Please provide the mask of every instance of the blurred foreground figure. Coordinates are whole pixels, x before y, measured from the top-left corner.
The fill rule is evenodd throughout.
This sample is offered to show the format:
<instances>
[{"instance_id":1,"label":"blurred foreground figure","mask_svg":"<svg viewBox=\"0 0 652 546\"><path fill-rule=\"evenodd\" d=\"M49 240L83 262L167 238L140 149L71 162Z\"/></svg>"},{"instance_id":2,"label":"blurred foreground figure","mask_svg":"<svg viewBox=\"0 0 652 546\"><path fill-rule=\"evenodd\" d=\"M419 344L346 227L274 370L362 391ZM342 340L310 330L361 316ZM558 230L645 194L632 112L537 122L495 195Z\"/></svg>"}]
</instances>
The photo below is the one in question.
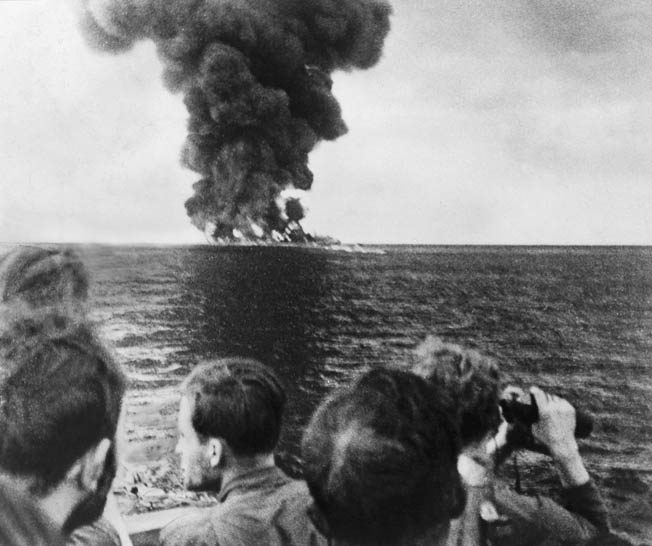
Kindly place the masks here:
<instances>
[{"instance_id":1,"label":"blurred foreground figure","mask_svg":"<svg viewBox=\"0 0 652 546\"><path fill-rule=\"evenodd\" d=\"M88 272L78 255L71 249L50 249L28 246L18 246L0 258L0 354L9 346L13 347L22 342L28 343L32 334L38 335L46 329L51 331L60 328L64 329L73 321L84 321L86 316L86 304L88 296ZM6 359L0 372L0 379L4 375L10 373L11 362Z\"/></svg>"},{"instance_id":2,"label":"blurred foreground figure","mask_svg":"<svg viewBox=\"0 0 652 546\"><path fill-rule=\"evenodd\" d=\"M275 465L273 452L279 439L286 397L282 386L272 371L257 361L239 358L229 358L202 364L195 368L183 384L178 420L179 436L177 451L181 456L181 465L185 486L189 489L218 492L219 505L197 510L196 513L175 520L162 530L160 541L163 546L308 546L325 544L306 515L310 497L304 482L291 480Z\"/></svg>"},{"instance_id":3,"label":"blurred foreground figure","mask_svg":"<svg viewBox=\"0 0 652 546\"><path fill-rule=\"evenodd\" d=\"M578 544L609 528L607 513L602 498L584 466L575 437L575 410L566 400L546 393L534 386L531 390L539 410L539 420L531 428L531 434L535 441L545 447L555 463L562 483L563 507L545 496L530 496L519 494L493 476L497 456L501 451L509 450L510 429L501 418L499 403L500 377L496 362L476 352L430 336L417 350L413 371L426 379L435 387L448 393L457 412L462 436L463 449L458 466L470 497L482 497L470 503L463 517L454 523L450 544L460 544L464 542L459 535L467 520L481 519L482 542L489 544L533 546L539 544L548 546ZM478 512L473 505L482 507Z\"/></svg>"},{"instance_id":4,"label":"blurred foreground figure","mask_svg":"<svg viewBox=\"0 0 652 546\"><path fill-rule=\"evenodd\" d=\"M336 546L437 546L446 544L451 518L459 516L464 506L464 493L456 465L460 444L455 420L424 380L410 373L398 370L376 369L362 376L351 388L340 390L320 405L304 434L302 450L306 480L314 500L313 517L321 532Z\"/></svg>"},{"instance_id":5,"label":"blurred foreground figure","mask_svg":"<svg viewBox=\"0 0 652 546\"><path fill-rule=\"evenodd\" d=\"M125 379L117 364L88 327L63 320L55 330L32 331L30 336L5 347L2 357L10 372L0 386L0 476L13 487L30 496L51 524L64 535L70 534L74 529L93 522L101 515L116 470L115 437L125 386Z\"/></svg>"},{"instance_id":6,"label":"blurred foreground figure","mask_svg":"<svg viewBox=\"0 0 652 546\"><path fill-rule=\"evenodd\" d=\"M69 248L51 249L29 246L19 246L0 258L0 379L15 372L16 367L22 365L23 361L8 353L20 354L19 347L27 351L46 336L51 336L58 332L65 336L65 332L86 322L89 277L86 267L76 252ZM127 546L131 543L111 493L105 516L82 528L77 529L68 539L68 544L72 546L91 544L95 546Z\"/></svg>"},{"instance_id":7,"label":"blurred foreground figure","mask_svg":"<svg viewBox=\"0 0 652 546\"><path fill-rule=\"evenodd\" d=\"M59 250L28 246L19 246L0 258L0 302L4 304L21 302L31 309L45 308L55 306L60 310L62 306L69 305L73 306L82 304L88 298L88 274L85 267L76 252L70 249Z\"/></svg>"}]
</instances>

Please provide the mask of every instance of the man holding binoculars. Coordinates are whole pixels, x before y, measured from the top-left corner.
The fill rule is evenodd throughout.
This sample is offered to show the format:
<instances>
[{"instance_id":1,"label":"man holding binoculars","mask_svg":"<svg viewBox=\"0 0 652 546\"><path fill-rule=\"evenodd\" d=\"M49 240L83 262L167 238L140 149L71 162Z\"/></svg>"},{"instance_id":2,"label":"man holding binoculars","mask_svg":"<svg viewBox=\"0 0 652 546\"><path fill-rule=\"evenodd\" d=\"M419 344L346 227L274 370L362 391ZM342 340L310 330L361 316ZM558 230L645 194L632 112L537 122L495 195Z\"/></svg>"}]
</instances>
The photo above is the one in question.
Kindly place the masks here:
<instances>
[{"instance_id":1,"label":"man holding binoculars","mask_svg":"<svg viewBox=\"0 0 652 546\"><path fill-rule=\"evenodd\" d=\"M417 350L413 371L448 392L457 411L463 447L457 464L467 490L467 509L460 519L452 523L449 545L472 542L508 545L546 545L579 543L609 529L607 513L601 496L585 467L577 446L576 435L589 435L591 424L586 415L577 412L569 402L535 387L530 390L531 405L525 407L515 388L504 402L500 401L500 375L496 362L478 353L430 336ZM494 469L516 447L525 447L549 454L555 463L562 485L561 497L563 506L544 496L529 496L518 493L494 475ZM481 536L468 537L470 532Z\"/></svg>"}]
</instances>

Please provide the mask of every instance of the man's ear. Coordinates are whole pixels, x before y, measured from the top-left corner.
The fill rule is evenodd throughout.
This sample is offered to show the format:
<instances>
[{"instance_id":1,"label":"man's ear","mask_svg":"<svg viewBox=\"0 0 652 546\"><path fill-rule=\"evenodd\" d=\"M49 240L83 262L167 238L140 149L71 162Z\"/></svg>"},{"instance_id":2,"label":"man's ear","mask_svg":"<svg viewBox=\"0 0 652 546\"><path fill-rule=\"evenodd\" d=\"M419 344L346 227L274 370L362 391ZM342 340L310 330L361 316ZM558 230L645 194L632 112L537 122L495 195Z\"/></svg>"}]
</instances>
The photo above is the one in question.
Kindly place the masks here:
<instances>
[{"instance_id":1,"label":"man's ear","mask_svg":"<svg viewBox=\"0 0 652 546\"><path fill-rule=\"evenodd\" d=\"M79 473L80 482L84 489L91 491L97 490L98 482L104 471L108 454L112 444L111 440L107 438L102 438L95 446L91 447L81 459L80 474Z\"/></svg>"},{"instance_id":2,"label":"man's ear","mask_svg":"<svg viewBox=\"0 0 652 546\"><path fill-rule=\"evenodd\" d=\"M217 468L224 456L224 451L222 443L219 439L213 438L208 440L207 449L208 460L211 468Z\"/></svg>"}]
</instances>

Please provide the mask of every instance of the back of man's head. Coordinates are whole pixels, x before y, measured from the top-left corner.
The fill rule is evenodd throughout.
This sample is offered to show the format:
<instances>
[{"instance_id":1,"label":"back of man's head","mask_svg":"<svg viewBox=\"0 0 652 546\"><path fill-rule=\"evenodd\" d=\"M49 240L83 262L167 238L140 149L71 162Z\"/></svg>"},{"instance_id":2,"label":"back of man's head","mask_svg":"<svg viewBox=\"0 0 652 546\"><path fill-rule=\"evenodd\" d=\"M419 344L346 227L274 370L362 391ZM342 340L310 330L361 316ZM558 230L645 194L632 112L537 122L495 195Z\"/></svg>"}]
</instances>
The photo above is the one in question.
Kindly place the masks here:
<instances>
[{"instance_id":1,"label":"back of man's head","mask_svg":"<svg viewBox=\"0 0 652 546\"><path fill-rule=\"evenodd\" d=\"M28 338L17 341L2 354L8 375L0 386L0 471L24 479L34 494L42 497L59 485L75 462L104 438L114 441L125 385L125 379L118 365L106 350L89 327L70 322L67 328L60 327L52 331L32 332Z\"/></svg>"},{"instance_id":2,"label":"back of man's head","mask_svg":"<svg viewBox=\"0 0 652 546\"><path fill-rule=\"evenodd\" d=\"M89 283L87 270L75 251L71 249L50 249L28 246L20 246L0 257L0 304L12 303L20 301L31 307L40 308L54 305L58 306L65 302L82 302L87 299Z\"/></svg>"},{"instance_id":3,"label":"back of man's head","mask_svg":"<svg viewBox=\"0 0 652 546\"><path fill-rule=\"evenodd\" d=\"M41 336L45 330L67 330L72 319L78 322L85 322L89 283L87 268L73 249L50 249L28 246L20 246L0 257L0 359L3 359L4 353L15 349L18 343L32 344L32 338ZM0 372L0 378L8 372L4 367Z\"/></svg>"},{"instance_id":4,"label":"back of man's head","mask_svg":"<svg viewBox=\"0 0 652 546\"><path fill-rule=\"evenodd\" d=\"M465 446L472 442L480 440L488 433L494 431L500 423L499 399L500 377L497 364L490 358L474 350L461 347L460 345L445 342L439 338L430 336L415 351L412 371L430 382L449 396L457 411L462 441Z\"/></svg>"},{"instance_id":5,"label":"back of man's head","mask_svg":"<svg viewBox=\"0 0 652 546\"><path fill-rule=\"evenodd\" d=\"M312 418L303 438L302 449L305 477L315 502L318 526L322 525L324 533L340 543L362 545L388 545L417 544L426 537L444 540L448 531L449 520L460 514L464 504L464 496L456 465L460 444L454 417L443 407L431 386L421 378L404 371L388 369L376 369L362 376L351 388L340 391L322 403Z\"/></svg>"},{"instance_id":6,"label":"back of man's head","mask_svg":"<svg viewBox=\"0 0 652 546\"><path fill-rule=\"evenodd\" d=\"M195 367L182 386L182 393L190 400L192 426L200 438L222 438L236 456L252 456L271 453L279 440L286 397L282 384L272 370L256 360L235 357L220 359L203 363Z\"/></svg>"}]
</instances>

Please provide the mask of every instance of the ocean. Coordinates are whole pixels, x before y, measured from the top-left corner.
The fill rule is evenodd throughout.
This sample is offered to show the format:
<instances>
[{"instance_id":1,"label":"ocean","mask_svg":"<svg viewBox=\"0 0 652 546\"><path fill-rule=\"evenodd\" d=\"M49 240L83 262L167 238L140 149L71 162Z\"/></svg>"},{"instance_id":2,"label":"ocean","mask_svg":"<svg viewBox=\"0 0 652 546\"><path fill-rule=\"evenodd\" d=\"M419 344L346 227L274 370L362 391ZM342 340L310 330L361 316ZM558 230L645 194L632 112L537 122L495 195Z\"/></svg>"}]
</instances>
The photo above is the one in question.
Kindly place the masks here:
<instances>
[{"instance_id":1,"label":"ocean","mask_svg":"<svg viewBox=\"0 0 652 546\"><path fill-rule=\"evenodd\" d=\"M469 247L401 246L364 247L367 252L348 252L300 247L157 247L85 246L79 248L92 273L92 313L130 375L127 433L130 441L148 446L148 457L172 457L178 383L197 362L218 356L239 355L256 357L274 367L286 385L289 398L287 420L277 456L282 467L294 474L300 470L298 446L303 428L320 399L333 388L349 383L362 369L389 364L400 364L426 335L433 334L495 356L509 382L526 387L535 384L563 396L595 415L595 428L590 438L581 442L581 450L608 503L615 528L640 541L652 535L652 247ZM524 452L517 459L524 488L554 494L559 485L548 458ZM511 462L505 474L511 480L514 466Z\"/></svg>"}]
</instances>

